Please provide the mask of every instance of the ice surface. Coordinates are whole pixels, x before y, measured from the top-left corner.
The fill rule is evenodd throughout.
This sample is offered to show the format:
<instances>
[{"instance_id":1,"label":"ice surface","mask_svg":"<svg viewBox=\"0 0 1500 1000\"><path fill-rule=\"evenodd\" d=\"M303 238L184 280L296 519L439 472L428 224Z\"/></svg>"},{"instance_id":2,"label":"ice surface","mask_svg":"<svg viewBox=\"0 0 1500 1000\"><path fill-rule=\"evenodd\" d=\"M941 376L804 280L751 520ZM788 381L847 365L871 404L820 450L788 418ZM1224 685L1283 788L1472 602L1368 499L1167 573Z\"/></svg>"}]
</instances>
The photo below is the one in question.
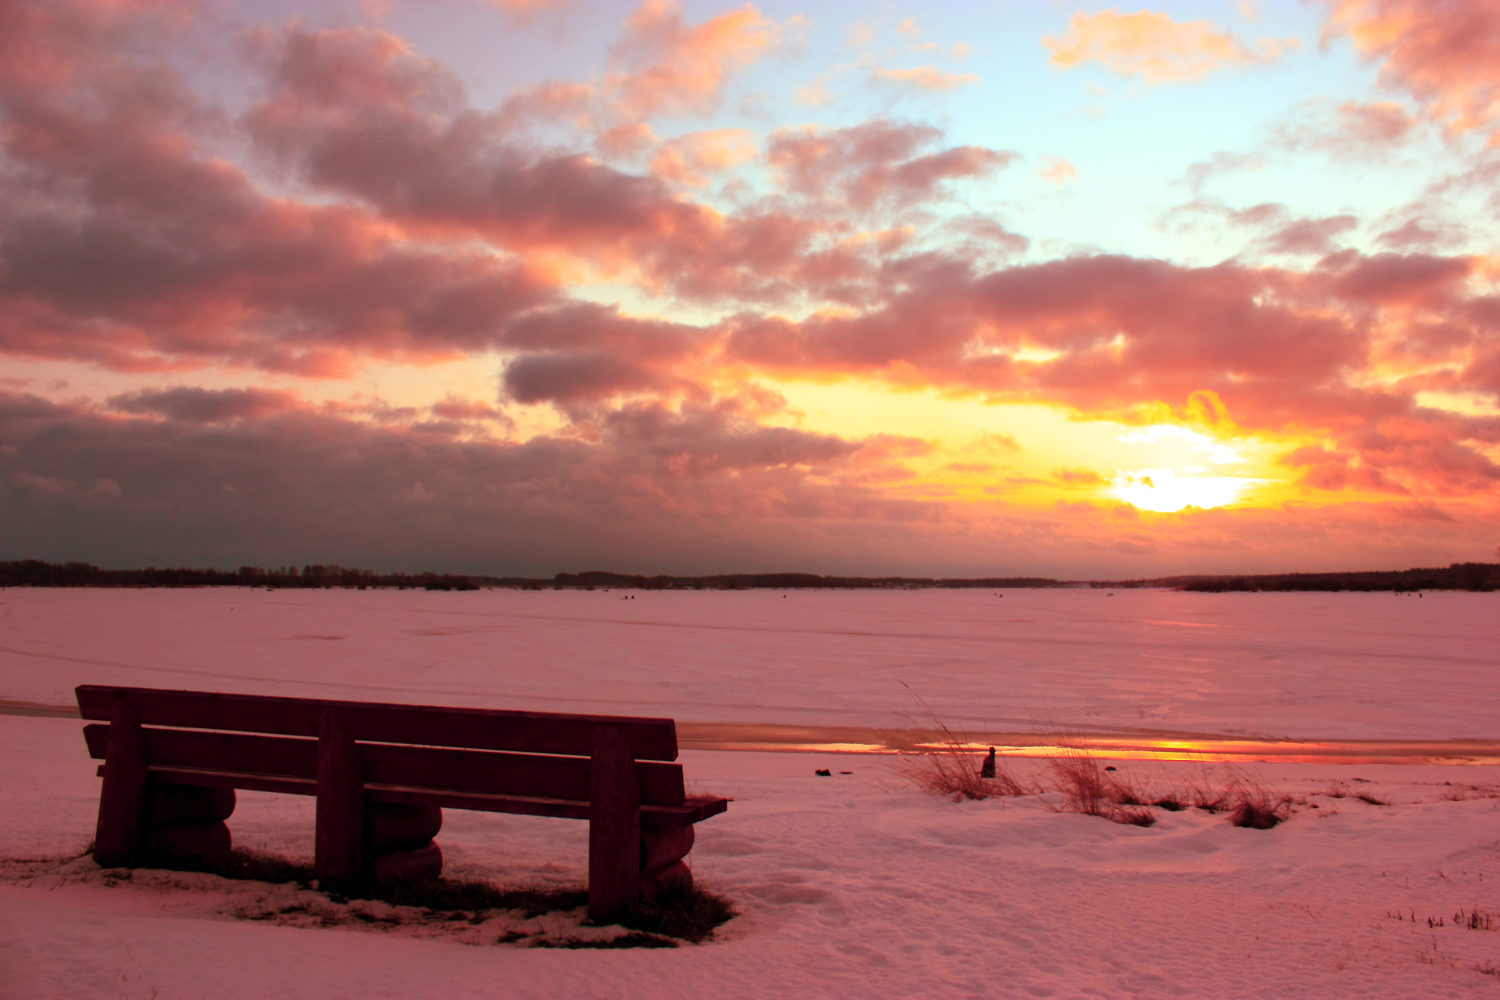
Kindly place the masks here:
<instances>
[{"instance_id":1,"label":"ice surface","mask_svg":"<svg viewBox=\"0 0 1500 1000\"><path fill-rule=\"evenodd\" d=\"M98 683L463 705L671 716L679 720L891 727L908 724L915 707L903 680L947 722L969 729L1150 728L1303 739L1443 739L1495 737L1500 690L1500 595L1444 592L1418 597L1386 594L1194 594L1155 590L950 591L634 591L630 601L619 591L274 591L223 588L192 590L8 590L0 593L0 699L70 705L75 684Z\"/></svg>"}]
</instances>

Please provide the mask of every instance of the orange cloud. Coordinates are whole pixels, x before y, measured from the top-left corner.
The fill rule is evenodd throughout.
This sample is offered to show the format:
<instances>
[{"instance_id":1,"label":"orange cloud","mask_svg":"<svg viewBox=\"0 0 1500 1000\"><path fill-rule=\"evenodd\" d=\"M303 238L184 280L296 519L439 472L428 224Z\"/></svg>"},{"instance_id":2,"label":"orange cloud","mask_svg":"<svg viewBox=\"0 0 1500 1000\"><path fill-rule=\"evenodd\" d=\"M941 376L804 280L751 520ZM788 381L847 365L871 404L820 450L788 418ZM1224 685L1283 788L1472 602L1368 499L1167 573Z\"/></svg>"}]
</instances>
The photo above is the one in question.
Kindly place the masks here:
<instances>
[{"instance_id":1,"label":"orange cloud","mask_svg":"<svg viewBox=\"0 0 1500 1000\"><path fill-rule=\"evenodd\" d=\"M633 119L713 111L721 99L721 90L731 75L753 64L777 42L782 26L763 17L751 4L691 27L683 21L681 6L668 0L646 0L627 20L625 37L612 48L612 56L630 69L613 82L621 111Z\"/></svg>"},{"instance_id":2,"label":"orange cloud","mask_svg":"<svg viewBox=\"0 0 1500 1000\"><path fill-rule=\"evenodd\" d=\"M652 174L670 183L700 187L709 183L709 174L720 173L755 157L759 153L749 130L732 128L692 133L671 140L661 145L651 165Z\"/></svg>"},{"instance_id":3,"label":"orange cloud","mask_svg":"<svg viewBox=\"0 0 1500 1000\"><path fill-rule=\"evenodd\" d=\"M909 69L890 69L876 68L875 75L877 79L931 91L945 91L978 82L979 76L972 74L956 74L943 72L932 66L922 66Z\"/></svg>"},{"instance_id":4,"label":"orange cloud","mask_svg":"<svg viewBox=\"0 0 1500 1000\"><path fill-rule=\"evenodd\" d=\"M1500 10L1491 0L1453 0L1439 4L1425 0L1326 0L1332 7L1324 35L1347 35L1365 58L1382 62L1381 82L1406 90L1424 103L1431 118L1458 132L1493 128L1500 120ZM1500 131L1490 133L1494 143Z\"/></svg>"},{"instance_id":5,"label":"orange cloud","mask_svg":"<svg viewBox=\"0 0 1500 1000\"><path fill-rule=\"evenodd\" d=\"M1232 35L1205 21L1177 22L1166 14L1144 10L1131 14L1120 14L1116 8L1092 15L1077 12L1070 21L1068 31L1061 38L1043 37L1043 45L1052 52L1051 64L1065 70L1093 60L1120 76L1142 75L1148 83L1192 81L1216 70L1276 61L1284 51L1297 45L1296 39L1281 41L1258 39L1255 48L1247 47Z\"/></svg>"},{"instance_id":6,"label":"orange cloud","mask_svg":"<svg viewBox=\"0 0 1500 1000\"><path fill-rule=\"evenodd\" d=\"M1054 184L1063 185L1077 176L1077 170L1068 160L1058 157L1044 156L1038 172L1043 179Z\"/></svg>"}]
</instances>

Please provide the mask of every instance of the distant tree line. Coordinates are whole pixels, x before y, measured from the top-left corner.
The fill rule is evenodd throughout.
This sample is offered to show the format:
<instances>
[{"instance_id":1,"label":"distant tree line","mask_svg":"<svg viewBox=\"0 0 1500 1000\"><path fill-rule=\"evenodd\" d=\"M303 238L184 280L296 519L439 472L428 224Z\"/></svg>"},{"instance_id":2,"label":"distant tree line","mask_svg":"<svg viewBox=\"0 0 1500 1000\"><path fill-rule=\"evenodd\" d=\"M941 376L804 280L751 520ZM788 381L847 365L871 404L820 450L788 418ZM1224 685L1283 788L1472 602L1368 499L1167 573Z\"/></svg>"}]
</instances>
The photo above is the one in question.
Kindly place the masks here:
<instances>
[{"instance_id":1,"label":"distant tree line","mask_svg":"<svg viewBox=\"0 0 1500 1000\"><path fill-rule=\"evenodd\" d=\"M559 573L553 578L553 585L565 587L596 587L652 589L877 589L932 588L1038 588L1068 586L1059 580L1040 578L993 578L971 579L886 577L873 578L824 576L803 573L725 574L689 577L660 575L656 576L631 575L600 571L589 571L575 574Z\"/></svg>"},{"instance_id":2,"label":"distant tree line","mask_svg":"<svg viewBox=\"0 0 1500 1000\"><path fill-rule=\"evenodd\" d=\"M159 568L108 570L83 562L56 564L35 560L0 562L0 586L61 587L179 587L240 586L307 589L388 587L436 590L475 590L480 585L469 577L427 572L418 574L389 573L384 574L332 565L285 566L271 569L244 565L235 571L188 568Z\"/></svg>"},{"instance_id":3,"label":"distant tree line","mask_svg":"<svg viewBox=\"0 0 1500 1000\"><path fill-rule=\"evenodd\" d=\"M1388 591L1407 592L1437 590L1493 591L1500 588L1500 564L1454 563L1446 568L1417 568L1400 571L1380 571L1282 574L1238 576L1201 576L1091 583L1096 588L1168 587L1195 592L1312 591Z\"/></svg>"},{"instance_id":4,"label":"distant tree line","mask_svg":"<svg viewBox=\"0 0 1500 1000\"><path fill-rule=\"evenodd\" d=\"M381 573L332 565L284 566L272 569L244 565L237 570L183 568L107 570L83 562L49 563L37 560L0 561L0 587L181 587L236 586L313 589L353 589L386 588L461 591L494 586L535 590L612 588L657 590L832 589L1011 589L1091 586L1095 588L1165 588L1201 592L1269 591L1395 591L1448 590L1493 591L1500 588L1500 564L1456 563L1446 568L1382 571L1226 576L1185 576L1119 581L1072 582L1030 577L980 578L844 577L797 573L723 574L706 576L632 575L601 571L559 573L550 579L423 573Z\"/></svg>"}]
</instances>

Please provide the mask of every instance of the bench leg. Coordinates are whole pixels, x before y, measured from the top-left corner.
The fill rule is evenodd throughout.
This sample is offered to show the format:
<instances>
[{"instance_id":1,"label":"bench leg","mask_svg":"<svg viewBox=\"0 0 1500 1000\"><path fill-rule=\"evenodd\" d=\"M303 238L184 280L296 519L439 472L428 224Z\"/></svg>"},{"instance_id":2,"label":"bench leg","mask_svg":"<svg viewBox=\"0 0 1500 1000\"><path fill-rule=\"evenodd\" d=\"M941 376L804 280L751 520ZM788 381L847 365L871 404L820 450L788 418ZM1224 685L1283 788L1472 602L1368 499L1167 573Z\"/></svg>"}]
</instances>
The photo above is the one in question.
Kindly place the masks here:
<instances>
[{"instance_id":1,"label":"bench leg","mask_svg":"<svg viewBox=\"0 0 1500 1000\"><path fill-rule=\"evenodd\" d=\"M345 891L353 887L360 874L363 796L362 766L358 748L339 713L329 709L323 713L320 724L318 782L316 808L315 854L315 874L323 891Z\"/></svg>"},{"instance_id":2,"label":"bench leg","mask_svg":"<svg viewBox=\"0 0 1500 1000\"><path fill-rule=\"evenodd\" d=\"M140 842L148 772L144 739L137 714L122 697L113 704L96 832L94 858L103 867L116 867L129 863Z\"/></svg>"},{"instance_id":3,"label":"bench leg","mask_svg":"<svg viewBox=\"0 0 1500 1000\"><path fill-rule=\"evenodd\" d=\"M623 906L636 900L640 891L640 793L637 766L626 740L615 726L599 726L595 731L592 749L589 833L589 916L597 922L603 921Z\"/></svg>"}]
</instances>

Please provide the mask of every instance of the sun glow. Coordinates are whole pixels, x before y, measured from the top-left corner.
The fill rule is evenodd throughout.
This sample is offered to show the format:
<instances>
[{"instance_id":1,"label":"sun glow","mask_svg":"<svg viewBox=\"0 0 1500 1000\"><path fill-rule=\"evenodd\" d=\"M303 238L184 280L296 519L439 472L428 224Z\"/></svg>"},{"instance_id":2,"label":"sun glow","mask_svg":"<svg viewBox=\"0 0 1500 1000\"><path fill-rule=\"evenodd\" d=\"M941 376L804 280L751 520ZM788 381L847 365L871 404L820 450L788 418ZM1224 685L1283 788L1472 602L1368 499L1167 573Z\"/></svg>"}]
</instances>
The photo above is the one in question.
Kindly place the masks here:
<instances>
[{"instance_id":1,"label":"sun glow","mask_svg":"<svg viewBox=\"0 0 1500 1000\"><path fill-rule=\"evenodd\" d=\"M1262 484L1263 480L1240 477L1177 476L1171 469L1144 469L1120 474L1114 480L1113 495L1139 509L1164 513L1176 512L1188 507L1209 508L1222 507L1235 503L1248 488Z\"/></svg>"}]
</instances>

